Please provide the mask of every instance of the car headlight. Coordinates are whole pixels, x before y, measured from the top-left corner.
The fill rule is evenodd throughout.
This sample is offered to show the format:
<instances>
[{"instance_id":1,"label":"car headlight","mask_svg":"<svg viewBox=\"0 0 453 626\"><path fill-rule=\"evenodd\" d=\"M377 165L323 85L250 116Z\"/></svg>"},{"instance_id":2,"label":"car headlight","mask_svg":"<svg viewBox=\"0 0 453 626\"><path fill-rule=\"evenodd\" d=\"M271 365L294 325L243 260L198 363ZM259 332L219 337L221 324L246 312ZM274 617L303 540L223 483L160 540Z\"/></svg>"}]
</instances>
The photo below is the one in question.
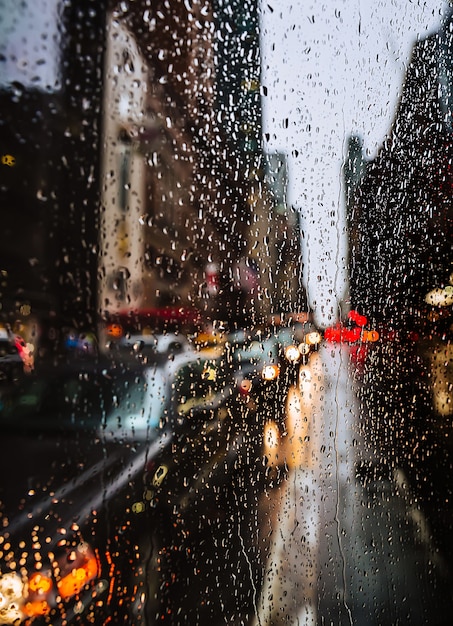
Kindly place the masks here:
<instances>
[{"instance_id":1,"label":"car headlight","mask_svg":"<svg viewBox=\"0 0 453 626\"><path fill-rule=\"evenodd\" d=\"M296 363L300 358L301 354L298 348L294 345L291 345L286 347L285 352L285 356L288 361L292 363Z\"/></svg>"},{"instance_id":2,"label":"car headlight","mask_svg":"<svg viewBox=\"0 0 453 626\"><path fill-rule=\"evenodd\" d=\"M305 342L310 345L318 345L321 341L321 334L317 331L308 332L305 338Z\"/></svg>"},{"instance_id":3,"label":"car headlight","mask_svg":"<svg viewBox=\"0 0 453 626\"><path fill-rule=\"evenodd\" d=\"M299 351L301 355L305 356L309 354L311 349L311 346L307 343L301 343L298 347L298 351Z\"/></svg>"},{"instance_id":4,"label":"car headlight","mask_svg":"<svg viewBox=\"0 0 453 626\"><path fill-rule=\"evenodd\" d=\"M279 376L280 370L278 366L274 364L264 365L262 372L262 378L267 381L271 381L276 379Z\"/></svg>"},{"instance_id":5,"label":"car headlight","mask_svg":"<svg viewBox=\"0 0 453 626\"><path fill-rule=\"evenodd\" d=\"M453 285L447 285L446 287L442 288L439 287L432 290L425 296L425 302L430 305L435 306L444 307L448 307L453 305Z\"/></svg>"},{"instance_id":6,"label":"car headlight","mask_svg":"<svg viewBox=\"0 0 453 626\"><path fill-rule=\"evenodd\" d=\"M2 624L15 624L20 622L24 617L22 610L24 602L24 598L26 591L26 586L23 582L18 574L14 573L8 573L0 576L0 608Z\"/></svg>"}]
</instances>

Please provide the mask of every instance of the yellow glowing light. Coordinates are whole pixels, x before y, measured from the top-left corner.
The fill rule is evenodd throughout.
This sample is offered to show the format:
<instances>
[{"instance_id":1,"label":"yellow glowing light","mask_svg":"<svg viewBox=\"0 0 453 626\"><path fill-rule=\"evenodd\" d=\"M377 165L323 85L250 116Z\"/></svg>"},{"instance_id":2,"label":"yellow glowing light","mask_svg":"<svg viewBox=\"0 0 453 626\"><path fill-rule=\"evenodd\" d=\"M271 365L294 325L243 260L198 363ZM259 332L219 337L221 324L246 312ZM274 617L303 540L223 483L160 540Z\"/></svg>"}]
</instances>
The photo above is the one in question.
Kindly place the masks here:
<instances>
[{"instance_id":1,"label":"yellow glowing light","mask_svg":"<svg viewBox=\"0 0 453 626\"><path fill-rule=\"evenodd\" d=\"M19 309L21 315L25 316L29 316L31 313L31 306L27 304L23 304L22 306L21 304L20 311Z\"/></svg>"},{"instance_id":2,"label":"yellow glowing light","mask_svg":"<svg viewBox=\"0 0 453 626\"><path fill-rule=\"evenodd\" d=\"M153 476L152 482L153 486L158 487L162 484L168 472L168 467L165 465L160 465L155 472Z\"/></svg>"},{"instance_id":3,"label":"yellow glowing light","mask_svg":"<svg viewBox=\"0 0 453 626\"><path fill-rule=\"evenodd\" d=\"M202 377L204 380L208 380L215 381L217 376L217 373L215 368L210 366L206 366L208 367L205 367L202 373Z\"/></svg>"},{"instance_id":4,"label":"yellow glowing light","mask_svg":"<svg viewBox=\"0 0 453 626\"><path fill-rule=\"evenodd\" d=\"M23 602L24 592L24 586L21 579L18 574L11 572L0 576L0 624L19 624L23 615L21 615L21 610Z\"/></svg>"},{"instance_id":5,"label":"yellow glowing light","mask_svg":"<svg viewBox=\"0 0 453 626\"><path fill-rule=\"evenodd\" d=\"M274 467L278 465L279 461L279 454L281 445L280 440L280 433L277 425L274 421L270 421L265 424L263 431L264 438L263 443L263 452L267 460L268 467Z\"/></svg>"},{"instance_id":6,"label":"yellow glowing light","mask_svg":"<svg viewBox=\"0 0 453 626\"><path fill-rule=\"evenodd\" d=\"M301 343L298 348L299 352L303 355L307 355L310 351L310 347L308 343Z\"/></svg>"},{"instance_id":7,"label":"yellow glowing light","mask_svg":"<svg viewBox=\"0 0 453 626\"><path fill-rule=\"evenodd\" d=\"M278 427L275 422L268 422L264 427L264 439L265 449L268 450L274 449L278 446L279 440L279 432Z\"/></svg>"},{"instance_id":8,"label":"yellow glowing light","mask_svg":"<svg viewBox=\"0 0 453 626\"><path fill-rule=\"evenodd\" d=\"M453 286L448 285L444 288L436 288L430 291L425 297L425 302L433 306L448 307L453 305Z\"/></svg>"},{"instance_id":9,"label":"yellow glowing light","mask_svg":"<svg viewBox=\"0 0 453 626\"><path fill-rule=\"evenodd\" d=\"M15 573L8 573L0 576L0 596L16 600L21 598L23 594L24 587L21 578Z\"/></svg>"},{"instance_id":10,"label":"yellow glowing light","mask_svg":"<svg viewBox=\"0 0 453 626\"><path fill-rule=\"evenodd\" d=\"M305 338L306 343L310 344L311 345L316 345L320 343L321 339L321 334L317 331L313 331L309 333L308 333Z\"/></svg>"},{"instance_id":11,"label":"yellow glowing light","mask_svg":"<svg viewBox=\"0 0 453 626\"><path fill-rule=\"evenodd\" d=\"M14 166L16 161L14 156L9 154L5 154L1 156L1 161L3 165L8 165L6 166L12 167Z\"/></svg>"},{"instance_id":12,"label":"yellow glowing light","mask_svg":"<svg viewBox=\"0 0 453 626\"><path fill-rule=\"evenodd\" d=\"M32 592L47 593L49 592L52 586L52 580L48 577L39 573L35 573L30 577L29 582L29 588Z\"/></svg>"},{"instance_id":13,"label":"yellow glowing light","mask_svg":"<svg viewBox=\"0 0 453 626\"><path fill-rule=\"evenodd\" d=\"M136 514L139 514L145 511L145 506L144 502L140 501L136 502L132 505L132 512Z\"/></svg>"}]
</instances>

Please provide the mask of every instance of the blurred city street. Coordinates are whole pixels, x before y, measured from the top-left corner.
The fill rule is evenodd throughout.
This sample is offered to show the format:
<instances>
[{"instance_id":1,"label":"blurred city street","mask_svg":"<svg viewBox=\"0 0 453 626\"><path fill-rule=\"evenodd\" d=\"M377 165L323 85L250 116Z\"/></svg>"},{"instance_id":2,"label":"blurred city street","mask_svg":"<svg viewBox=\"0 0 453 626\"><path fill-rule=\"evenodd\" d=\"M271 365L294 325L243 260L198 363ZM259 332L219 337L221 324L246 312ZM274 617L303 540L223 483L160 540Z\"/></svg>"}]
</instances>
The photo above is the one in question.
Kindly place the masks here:
<instances>
[{"instance_id":1,"label":"blurred city street","mask_svg":"<svg viewBox=\"0 0 453 626\"><path fill-rule=\"evenodd\" d=\"M232 334L223 345L194 350L184 338L166 335L159 353L159 341L142 347L140 353L115 351L109 365L74 360L68 368L59 367L61 394L46 394L46 380L54 385L58 375L54 368L26 379L15 396L3 395L4 451L1 468L6 476L20 444L25 459L2 489L3 518L8 521L8 539L18 559L28 534L32 540L27 559L37 550L36 529L53 546L61 535L77 530L74 540L98 552L100 570L86 570L84 583L96 583L96 591L79 598L78 605L86 610L96 596L99 623L107 623L112 615L145 624L240 624L250 626L342 624L448 624L453 605L448 484L441 469L425 463L424 450L432 448L430 415L420 414L409 429L400 415L391 415L404 396L399 387L376 390L386 381L378 358L383 346L321 340L301 362L301 345L295 362L281 360L275 379L262 360L288 337L283 329L263 342ZM424 499L422 484L436 484L447 505L439 517L437 499ZM395 439L411 447L411 454L396 453ZM442 437L439 454L449 459L448 441ZM75 421L71 399L86 410ZM108 589L117 590L106 604L101 601ZM291 344L284 349L287 360L294 355ZM378 418L383 408L387 417L382 424ZM386 358L400 350L391 345ZM42 462L43 456L52 460L50 466Z\"/></svg>"},{"instance_id":2,"label":"blurred city street","mask_svg":"<svg viewBox=\"0 0 453 626\"><path fill-rule=\"evenodd\" d=\"M258 0L126 0L107 2L88 0L0 0L0 201L3 208L0 241L0 626L329 626L446 626L453 621L453 2L382 0L376 3L263 3Z\"/></svg>"},{"instance_id":3,"label":"blurred city street","mask_svg":"<svg viewBox=\"0 0 453 626\"><path fill-rule=\"evenodd\" d=\"M311 384L303 390L294 434L287 433L294 451L287 479L273 495L262 500L260 528L269 539L269 547L255 625L302 624L449 624L452 605L452 573L435 545L428 521L413 494L403 469L394 466L389 473L379 467L388 461L364 439L361 423L368 416L361 415L357 395L357 383L350 365L349 347L325 344L310 360Z\"/></svg>"}]
</instances>

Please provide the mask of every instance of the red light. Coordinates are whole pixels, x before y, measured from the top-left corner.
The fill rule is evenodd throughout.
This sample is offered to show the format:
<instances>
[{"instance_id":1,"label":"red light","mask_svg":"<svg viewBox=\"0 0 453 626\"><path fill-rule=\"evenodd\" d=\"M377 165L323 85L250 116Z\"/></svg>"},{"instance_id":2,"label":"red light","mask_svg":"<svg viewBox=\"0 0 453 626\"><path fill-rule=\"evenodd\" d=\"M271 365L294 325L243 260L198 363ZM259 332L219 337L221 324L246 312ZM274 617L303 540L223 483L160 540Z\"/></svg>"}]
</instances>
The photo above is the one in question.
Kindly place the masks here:
<instances>
[{"instance_id":1,"label":"red light","mask_svg":"<svg viewBox=\"0 0 453 626\"><path fill-rule=\"evenodd\" d=\"M326 341L335 342L340 342L341 340L341 326L337 325L337 326L326 328L324 332L324 337Z\"/></svg>"},{"instance_id":2,"label":"red light","mask_svg":"<svg viewBox=\"0 0 453 626\"><path fill-rule=\"evenodd\" d=\"M362 332L361 327L358 326L351 329L343 329L342 334L343 341L351 342L355 342L359 340Z\"/></svg>"},{"instance_id":3,"label":"red light","mask_svg":"<svg viewBox=\"0 0 453 626\"><path fill-rule=\"evenodd\" d=\"M368 321L366 316L360 314L356 311L355 310L351 310L348 315L348 318L352 321L358 326L363 328L367 325Z\"/></svg>"},{"instance_id":4,"label":"red light","mask_svg":"<svg viewBox=\"0 0 453 626\"><path fill-rule=\"evenodd\" d=\"M355 342L359 340L361 336L362 331L360 327L355 327L351 329L346 328L339 325L325 329L324 333L324 337L327 341L334 342Z\"/></svg>"}]
</instances>

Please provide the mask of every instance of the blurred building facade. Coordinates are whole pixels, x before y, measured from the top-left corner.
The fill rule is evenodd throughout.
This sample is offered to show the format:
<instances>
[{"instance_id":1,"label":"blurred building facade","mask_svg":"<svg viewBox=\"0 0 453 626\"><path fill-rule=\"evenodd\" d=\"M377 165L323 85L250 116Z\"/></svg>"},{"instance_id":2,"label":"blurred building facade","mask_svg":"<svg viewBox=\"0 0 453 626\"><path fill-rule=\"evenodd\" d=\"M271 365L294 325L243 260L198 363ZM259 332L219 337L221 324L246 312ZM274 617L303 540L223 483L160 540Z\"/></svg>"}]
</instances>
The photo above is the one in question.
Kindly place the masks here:
<instances>
[{"instance_id":1,"label":"blurred building facade","mask_svg":"<svg viewBox=\"0 0 453 626\"><path fill-rule=\"evenodd\" d=\"M113 6L108 16L104 90L104 117L100 259L101 298L98 306L101 314L130 309L196 308L206 320L222 319L232 325L257 324L273 312L300 309L300 257L297 215L287 207L285 197L285 164L283 156L264 155L261 134L259 22L256 0L244 2L171 3L132 3Z\"/></svg>"},{"instance_id":2,"label":"blurred building facade","mask_svg":"<svg viewBox=\"0 0 453 626\"><path fill-rule=\"evenodd\" d=\"M304 305L300 293L300 258L297 214L286 206L284 187L284 157L264 154L261 135L259 16L256 0L198 2L94 2L90 0L68 0L36 34L44 47L54 19L57 76L53 85L40 81L39 66L30 84L7 76L0 84L0 103L3 114L0 124L2 224L0 230L0 313L3 322L38 329L45 343L53 344L61 329L95 329L104 312L130 308L195 307L207 319L223 319L235 324L254 324L273 311L292 311ZM18 67L16 55L24 36L19 20L2 44L3 66Z\"/></svg>"}]
</instances>

